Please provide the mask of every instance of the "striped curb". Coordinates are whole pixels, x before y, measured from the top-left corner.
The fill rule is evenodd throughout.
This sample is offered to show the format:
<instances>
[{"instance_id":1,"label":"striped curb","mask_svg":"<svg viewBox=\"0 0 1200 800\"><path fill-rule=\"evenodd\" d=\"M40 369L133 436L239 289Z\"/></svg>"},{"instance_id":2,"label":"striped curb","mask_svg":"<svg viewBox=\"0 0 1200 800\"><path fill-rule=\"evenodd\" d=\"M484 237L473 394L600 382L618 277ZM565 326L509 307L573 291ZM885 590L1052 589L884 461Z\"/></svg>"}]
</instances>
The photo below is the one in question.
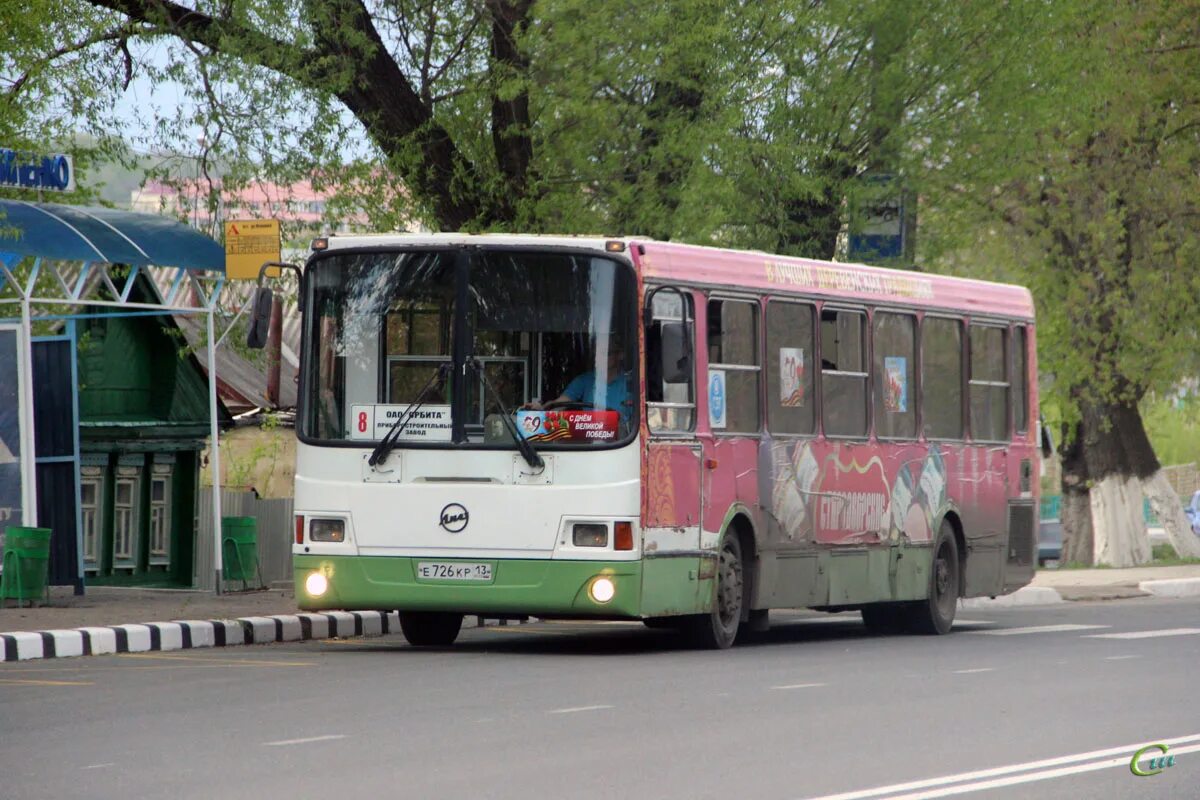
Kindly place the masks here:
<instances>
[{"instance_id":1,"label":"striped curb","mask_svg":"<svg viewBox=\"0 0 1200 800\"><path fill-rule=\"evenodd\" d=\"M398 612L357 611L351 612L303 613L213 620L187 620L23 632L0 633L0 662L121 653L132 653L313 640L359 636L378 636L400 630ZM479 627L507 622L468 616L464 620L464 627Z\"/></svg>"}]
</instances>

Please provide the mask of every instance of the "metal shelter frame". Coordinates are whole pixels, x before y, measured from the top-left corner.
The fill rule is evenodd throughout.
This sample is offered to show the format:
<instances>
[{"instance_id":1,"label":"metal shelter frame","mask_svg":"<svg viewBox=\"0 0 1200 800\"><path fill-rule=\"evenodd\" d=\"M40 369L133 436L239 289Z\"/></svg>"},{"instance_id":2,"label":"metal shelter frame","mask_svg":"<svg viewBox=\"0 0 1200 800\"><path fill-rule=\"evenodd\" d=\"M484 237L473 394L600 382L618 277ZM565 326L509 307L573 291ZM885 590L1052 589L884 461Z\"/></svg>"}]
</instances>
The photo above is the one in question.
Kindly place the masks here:
<instances>
[{"instance_id":1,"label":"metal shelter frame","mask_svg":"<svg viewBox=\"0 0 1200 800\"><path fill-rule=\"evenodd\" d=\"M165 217L110 209L0 200L0 321L17 319L6 314L5 309L19 306L22 357L21 362L24 413L20 416L23 525L37 526L32 350L34 322L62 321L73 327L77 319L195 314L206 315L209 403L215 584L217 594L221 593L222 556L221 537L221 488L216 361L215 311L225 283L223 247L202 233ZM150 296L159 302L138 302L130 299L139 275L145 275L155 287ZM77 572L83 576L83 544L78 512L76 518ZM82 306L105 309L95 313L76 313L69 310ZM76 508L79 504L78 444L76 448ZM78 383L73 388L77 408ZM114 275L115 267L128 273ZM169 287L163 295L158 286Z\"/></svg>"}]
</instances>

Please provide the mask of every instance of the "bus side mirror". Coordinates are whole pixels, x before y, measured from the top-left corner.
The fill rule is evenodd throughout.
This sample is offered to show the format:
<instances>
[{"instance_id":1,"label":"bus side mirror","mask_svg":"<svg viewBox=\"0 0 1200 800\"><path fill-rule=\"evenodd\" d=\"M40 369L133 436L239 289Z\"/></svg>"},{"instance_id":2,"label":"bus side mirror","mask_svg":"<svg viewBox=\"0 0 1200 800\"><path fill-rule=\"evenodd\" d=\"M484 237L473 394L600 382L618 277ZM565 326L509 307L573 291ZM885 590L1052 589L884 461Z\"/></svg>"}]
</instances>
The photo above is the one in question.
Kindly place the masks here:
<instances>
[{"instance_id":1,"label":"bus side mirror","mask_svg":"<svg viewBox=\"0 0 1200 800\"><path fill-rule=\"evenodd\" d=\"M273 304L273 291L268 287L260 286L256 288L251 304L250 321L247 336L247 346L252 349L263 349L267 342L269 326Z\"/></svg>"},{"instance_id":2,"label":"bus side mirror","mask_svg":"<svg viewBox=\"0 0 1200 800\"><path fill-rule=\"evenodd\" d=\"M664 321L657 322L659 328L662 380L667 383L689 383L693 372L690 341L686 324L681 321Z\"/></svg>"},{"instance_id":3,"label":"bus side mirror","mask_svg":"<svg viewBox=\"0 0 1200 800\"><path fill-rule=\"evenodd\" d=\"M1048 426L1044 423L1040 423L1040 438L1041 454L1044 459L1050 459L1056 452L1053 436Z\"/></svg>"}]
</instances>

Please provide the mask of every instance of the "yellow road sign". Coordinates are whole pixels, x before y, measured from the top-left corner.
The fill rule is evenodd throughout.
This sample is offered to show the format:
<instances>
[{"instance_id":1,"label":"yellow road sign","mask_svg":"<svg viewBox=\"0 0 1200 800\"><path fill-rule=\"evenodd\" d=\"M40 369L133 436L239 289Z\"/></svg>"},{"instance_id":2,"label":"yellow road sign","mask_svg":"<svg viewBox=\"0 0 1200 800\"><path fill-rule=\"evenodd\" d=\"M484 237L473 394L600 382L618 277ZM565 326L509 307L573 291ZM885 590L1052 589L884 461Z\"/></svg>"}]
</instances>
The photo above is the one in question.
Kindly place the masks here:
<instances>
[{"instance_id":1,"label":"yellow road sign","mask_svg":"<svg viewBox=\"0 0 1200 800\"><path fill-rule=\"evenodd\" d=\"M281 261L281 245L280 224L277 219L229 221L225 223L226 274L229 279L257 279L261 266L266 261ZM272 277L279 277L279 268L271 268L266 274Z\"/></svg>"}]
</instances>

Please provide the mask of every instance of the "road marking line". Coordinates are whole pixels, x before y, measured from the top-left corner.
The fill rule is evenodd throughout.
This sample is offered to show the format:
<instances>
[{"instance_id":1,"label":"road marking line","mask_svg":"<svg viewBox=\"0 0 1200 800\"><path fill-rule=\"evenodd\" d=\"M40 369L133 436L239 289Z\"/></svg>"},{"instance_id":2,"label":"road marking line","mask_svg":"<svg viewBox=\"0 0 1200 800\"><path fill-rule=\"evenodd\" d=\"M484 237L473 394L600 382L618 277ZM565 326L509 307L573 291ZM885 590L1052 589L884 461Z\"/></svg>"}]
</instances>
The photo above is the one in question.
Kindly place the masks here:
<instances>
[{"instance_id":1,"label":"road marking line","mask_svg":"<svg viewBox=\"0 0 1200 800\"><path fill-rule=\"evenodd\" d=\"M87 686L94 685L94 682L80 681L40 680L34 679L0 679L0 685L20 685L43 686Z\"/></svg>"},{"instance_id":2,"label":"road marking line","mask_svg":"<svg viewBox=\"0 0 1200 800\"><path fill-rule=\"evenodd\" d=\"M564 708L552 710L546 713L557 714L564 714L589 711L611 709L615 707L611 705L593 705L589 706Z\"/></svg>"},{"instance_id":3,"label":"road marking line","mask_svg":"<svg viewBox=\"0 0 1200 800\"><path fill-rule=\"evenodd\" d=\"M961 619L957 619L953 622L953 626L979 625L992 625L996 624L996 620L983 620Z\"/></svg>"},{"instance_id":4,"label":"road marking line","mask_svg":"<svg viewBox=\"0 0 1200 800\"><path fill-rule=\"evenodd\" d=\"M823 683L805 683L801 684L797 684L773 686L770 689L779 690L783 690L807 688L825 687L827 684Z\"/></svg>"},{"instance_id":5,"label":"road marking line","mask_svg":"<svg viewBox=\"0 0 1200 800\"><path fill-rule=\"evenodd\" d=\"M965 784L924 792L888 796L881 800L928 800L1039 781L1115 767L1129 767L1132 754L1072 766ZM1183 754L1200 751L1200 744L1179 748L1172 748L1171 754Z\"/></svg>"},{"instance_id":6,"label":"road marking line","mask_svg":"<svg viewBox=\"0 0 1200 800\"><path fill-rule=\"evenodd\" d=\"M1058 624L1052 625L1023 627L981 631L970 631L971 634L1000 636L1045 633L1063 632L1092 629L1102 629L1112 627L1108 625L1076 624Z\"/></svg>"},{"instance_id":7,"label":"road marking line","mask_svg":"<svg viewBox=\"0 0 1200 800\"><path fill-rule=\"evenodd\" d=\"M955 670L953 674L970 674L990 672L995 670L995 668L974 668L972 669Z\"/></svg>"},{"instance_id":8,"label":"road marking line","mask_svg":"<svg viewBox=\"0 0 1200 800\"><path fill-rule=\"evenodd\" d=\"M115 762L109 762L105 763L89 765L82 767L82 769L98 769L110 767L115 765Z\"/></svg>"},{"instance_id":9,"label":"road marking line","mask_svg":"<svg viewBox=\"0 0 1200 800\"><path fill-rule=\"evenodd\" d=\"M993 787L988 779L1015 773L1027 773L1016 777L1015 783L1058 776L1047 772L1060 772L1054 768L1078 762L1092 762L1082 765L1091 769L1101 769L1091 764L1101 763L1105 766L1128 765L1131 757L1145 742L1139 743L1029 762L877 787L869 789L812 797L807 800L865 800L870 797L885 800L913 800L936 797ZM1200 734L1157 740L1172 747L1171 753L1185 753L1200 749L1200 744L1180 749L1174 745L1200 741ZM947 786L951 784L961 784L937 791L943 793L921 793L906 795L895 795L891 793ZM1109 761L1095 762L1097 758L1109 758Z\"/></svg>"},{"instance_id":10,"label":"road marking line","mask_svg":"<svg viewBox=\"0 0 1200 800\"><path fill-rule=\"evenodd\" d=\"M1143 657L1139 655L1118 655L1114 656L1105 657L1104 661L1105 660L1115 660L1137 659Z\"/></svg>"},{"instance_id":11,"label":"road marking line","mask_svg":"<svg viewBox=\"0 0 1200 800\"><path fill-rule=\"evenodd\" d=\"M1190 635L1200 634L1200 628L1177 628L1173 629L1166 629L1118 633L1085 635L1083 638L1129 639L1136 639Z\"/></svg>"},{"instance_id":12,"label":"road marking line","mask_svg":"<svg viewBox=\"0 0 1200 800\"><path fill-rule=\"evenodd\" d=\"M335 740L347 738L347 735L335 734L337 735L324 735L304 738L276 741L263 743L263 746L287 746L317 742Z\"/></svg>"}]
</instances>

